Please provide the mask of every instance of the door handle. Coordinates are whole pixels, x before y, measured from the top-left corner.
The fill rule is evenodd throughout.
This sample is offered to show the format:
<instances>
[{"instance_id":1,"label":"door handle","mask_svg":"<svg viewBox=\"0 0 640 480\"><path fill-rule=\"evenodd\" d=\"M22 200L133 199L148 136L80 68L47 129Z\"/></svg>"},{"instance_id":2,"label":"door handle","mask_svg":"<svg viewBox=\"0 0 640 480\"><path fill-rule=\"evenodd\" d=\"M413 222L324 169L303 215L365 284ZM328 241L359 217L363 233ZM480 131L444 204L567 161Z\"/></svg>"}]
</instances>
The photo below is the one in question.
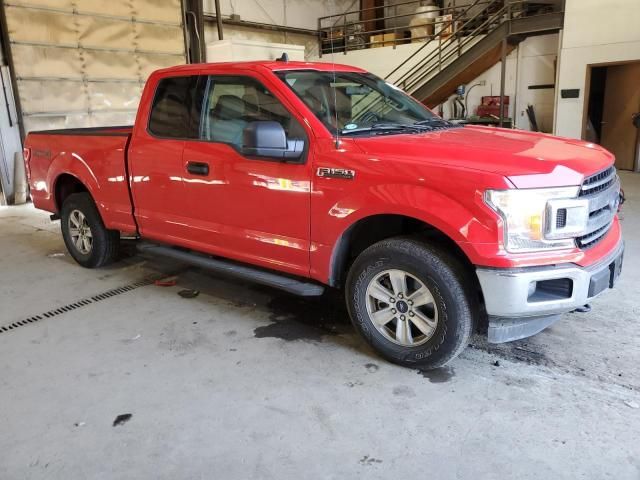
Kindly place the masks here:
<instances>
[{"instance_id":1,"label":"door handle","mask_svg":"<svg viewBox=\"0 0 640 480\"><path fill-rule=\"evenodd\" d=\"M195 175L205 176L209 174L209 166L207 163L199 162L193 162L191 161L187 163L187 171L192 174Z\"/></svg>"}]
</instances>

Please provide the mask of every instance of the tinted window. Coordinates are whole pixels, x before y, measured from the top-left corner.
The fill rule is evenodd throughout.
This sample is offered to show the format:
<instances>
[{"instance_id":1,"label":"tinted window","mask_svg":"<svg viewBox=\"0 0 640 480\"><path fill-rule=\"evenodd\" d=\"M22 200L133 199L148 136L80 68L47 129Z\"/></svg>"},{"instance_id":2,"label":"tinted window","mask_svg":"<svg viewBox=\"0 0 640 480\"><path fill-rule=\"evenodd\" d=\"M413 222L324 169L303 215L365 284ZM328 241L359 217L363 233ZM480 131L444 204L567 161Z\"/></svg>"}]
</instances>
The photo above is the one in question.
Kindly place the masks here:
<instances>
[{"instance_id":1,"label":"tinted window","mask_svg":"<svg viewBox=\"0 0 640 480\"><path fill-rule=\"evenodd\" d=\"M148 126L151 133L156 136L166 138L197 138L199 111L198 105L202 102L197 101L198 93L197 85L198 81L198 76L168 77L161 80L158 84L153 102Z\"/></svg>"},{"instance_id":2,"label":"tinted window","mask_svg":"<svg viewBox=\"0 0 640 480\"><path fill-rule=\"evenodd\" d=\"M200 138L204 140L230 144L238 147L242 146L242 141L244 128L252 121L276 121L282 125L287 135L288 140L301 139L305 138L304 130L297 120L293 117L281 102L258 81L250 77L228 76L211 76L206 90L204 106L201 116L200 127Z\"/></svg>"},{"instance_id":3,"label":"tinted window","mask_svg":"<svg viewBox=\"0 0 640 480\"><path fill-rule=\"evenodd\" d=\"M306 104L331 132L356 129L382 123L390 123L408 125L435 118L435 115L421 104L395 87L374 75L351 72L330 72L308 70L304 71L285 71L276 73Z\"/></svg>"}]
</instances>

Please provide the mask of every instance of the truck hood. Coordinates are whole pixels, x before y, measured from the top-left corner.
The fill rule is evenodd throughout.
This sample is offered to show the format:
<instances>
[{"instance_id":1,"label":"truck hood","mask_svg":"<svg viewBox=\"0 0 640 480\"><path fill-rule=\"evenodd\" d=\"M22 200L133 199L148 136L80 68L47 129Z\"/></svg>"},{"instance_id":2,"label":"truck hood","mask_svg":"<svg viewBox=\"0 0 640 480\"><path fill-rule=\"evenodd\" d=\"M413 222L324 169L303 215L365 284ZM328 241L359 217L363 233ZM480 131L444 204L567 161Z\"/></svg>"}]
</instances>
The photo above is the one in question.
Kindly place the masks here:
<instances>
[{"instance_id":1,"label":"truck hood","mask_svg":"<svg viewBox=\"0 0 640 480\"><path fill-rule=\"evenodd\" d=\"M471 126L418 134L390 135L354 138L356 143L366 154L386 159L421 164L444 164L459 168L472 169L499 174L507 178L518 188L552 187L581 184L584 178L611 165L615 158L600 146L582 141L523 131Z\"/></svg>"}]
</instances>

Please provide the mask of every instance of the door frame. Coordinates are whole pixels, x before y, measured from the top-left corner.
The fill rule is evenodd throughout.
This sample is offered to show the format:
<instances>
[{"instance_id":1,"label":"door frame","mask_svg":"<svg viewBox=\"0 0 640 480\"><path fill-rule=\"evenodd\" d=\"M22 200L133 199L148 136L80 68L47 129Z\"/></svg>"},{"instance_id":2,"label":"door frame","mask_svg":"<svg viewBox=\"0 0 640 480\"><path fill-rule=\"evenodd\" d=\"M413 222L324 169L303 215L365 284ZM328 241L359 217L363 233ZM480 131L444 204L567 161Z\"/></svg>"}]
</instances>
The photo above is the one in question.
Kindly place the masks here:
<instances>
[{"instance_id":1,"label":"door frame","mask_svg":"<svg viewBox=\"0 0 640 480\"><path fill-rule=\"evenodd\" d=\"M629 64L640 63L640 59L622 61L606 62L587 64L583 104L582 126L581 131L581 140L585 138L587 128L588 114L589 100L591 92L591 87L592 69L600 67L609 67L625 65ZM640 172L640 148L636 151L633 172Z\"/></svg>"}]
</instances>

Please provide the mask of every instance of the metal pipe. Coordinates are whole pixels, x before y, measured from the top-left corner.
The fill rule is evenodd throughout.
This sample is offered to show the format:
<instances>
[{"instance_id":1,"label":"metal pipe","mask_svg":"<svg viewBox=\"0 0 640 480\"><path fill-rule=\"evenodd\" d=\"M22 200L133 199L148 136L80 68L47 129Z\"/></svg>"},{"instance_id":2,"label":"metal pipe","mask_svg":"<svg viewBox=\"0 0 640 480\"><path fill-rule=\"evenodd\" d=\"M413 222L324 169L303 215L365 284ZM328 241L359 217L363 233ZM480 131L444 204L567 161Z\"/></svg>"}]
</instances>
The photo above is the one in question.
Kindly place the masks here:
<instances>
[{"instance_id":1,"label":"metal pipe","mask_svg":"<svg viewBox=\"0 0 640 480\"><path fill-rule=\"evenodd\" d=\"M343 16L344 21L343 22L343 46L344 50L343 54L346 55L347 53L347 16L345 13Z\"/></svg>"},{"instance_id":2,"label":"metal pipe","mask_svg":"<svg viewBox=\"0 0 640 480\"><path fill-rule=\"evenodd\" d=\"M223 31L222 14L219 0L215 0L215 9L217 28L218 34L218 38L219 40L223 40Z\"/></svg>"},{"instance_id":3,"label":"metal pipe","mask_svg":"<svg viewBox=\"0 0 640 480\"><path fill-rule=\"evenodd\" d=\"M317 37L318 41L318 54L321 59L323 52L323 45L322 47L323 42L322 31L321 32L320 27L321 23L319 18L318 21Z\"/></svg>"},{"instance_id":4,"label":"metal pipe","mask_svg":"<svg viewBox=\"0 0 640 480\"><path fill-rule=\"evenodd\" d=\"M505 37L502 41L501 54L501 67L500 90L500 109L499 126L504 128L504 107L505 89L506 67L507 44L507 40Z\"/></svg>"},{"instance_id":5,"label":"metal pipe","mask_svg":"<svg viewBox=\"0 0 640 480\"><path fill-rule=\"evenodd\" d=\"M10 43L10 39L5 12L5 8L4 1L0 0L0 42L4 59L8 66L15 106L19 131L22 145L25 135L21 103L18 88L17 79L15 73L15 67Z\"/></svg>"}]
</instances>

